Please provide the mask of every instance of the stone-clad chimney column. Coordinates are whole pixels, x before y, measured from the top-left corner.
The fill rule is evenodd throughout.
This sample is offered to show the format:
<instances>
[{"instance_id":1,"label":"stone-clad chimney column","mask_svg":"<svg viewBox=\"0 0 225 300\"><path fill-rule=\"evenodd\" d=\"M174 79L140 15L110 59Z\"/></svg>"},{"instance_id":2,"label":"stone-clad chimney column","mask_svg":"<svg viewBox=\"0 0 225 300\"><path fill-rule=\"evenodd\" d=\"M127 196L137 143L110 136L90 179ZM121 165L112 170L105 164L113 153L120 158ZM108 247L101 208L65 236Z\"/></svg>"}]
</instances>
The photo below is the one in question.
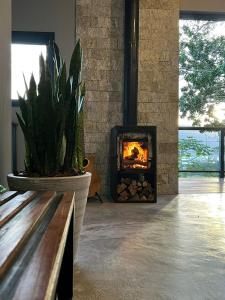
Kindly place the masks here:
<instances>
[{"instance_id":1,"label":"stone-clad chimney column","mask_svg":"<svg viewBox=\"0 0 225 300\"><path fill-rule=\"evenodd\" d=\"M0 184L6 185L6 178L7 174L11 171L11 102L10 98L11 80L10 76L11 60L11 1L7 0L1 0L0 3Z\"/></svg>"},{"instance_id":2,"label":"stone-clad chimney column","mask_svg":"<svg viewBox=\"0 0 225 300\"><path fill-rule=\"evenodd\" d=\"M178 191L178 79L179 33L179 0L172 0L168 1L160 0L139 0L140 11L139 20L140 24L139 33L139 86L138 109L138 125L147 126L152 125L157 126L157 156L158 190L159 194L176 194Z\"/></svg>"}]
</instances>

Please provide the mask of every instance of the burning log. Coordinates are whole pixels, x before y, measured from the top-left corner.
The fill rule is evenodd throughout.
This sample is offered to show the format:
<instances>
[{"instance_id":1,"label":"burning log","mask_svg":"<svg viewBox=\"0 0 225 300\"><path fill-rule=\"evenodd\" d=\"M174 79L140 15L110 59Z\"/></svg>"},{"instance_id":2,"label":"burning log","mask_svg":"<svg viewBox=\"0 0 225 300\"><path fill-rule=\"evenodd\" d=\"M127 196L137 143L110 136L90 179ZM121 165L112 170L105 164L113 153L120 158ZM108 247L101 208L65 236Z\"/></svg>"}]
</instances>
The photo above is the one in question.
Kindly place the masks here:
<instances>
[{"instance_id":1,"label":"burning log","mask_svg":"<svg viewBox=\"0 0 225 300\"><path fill-rule=\"evenodd\" d=\"M147 161L143 161L138 159L133 160L125 159L123 160L123 164L126 168L126 166L130 166L138 164L138 165L145 166L147 165Z\"/></svg>"}]
</instances>

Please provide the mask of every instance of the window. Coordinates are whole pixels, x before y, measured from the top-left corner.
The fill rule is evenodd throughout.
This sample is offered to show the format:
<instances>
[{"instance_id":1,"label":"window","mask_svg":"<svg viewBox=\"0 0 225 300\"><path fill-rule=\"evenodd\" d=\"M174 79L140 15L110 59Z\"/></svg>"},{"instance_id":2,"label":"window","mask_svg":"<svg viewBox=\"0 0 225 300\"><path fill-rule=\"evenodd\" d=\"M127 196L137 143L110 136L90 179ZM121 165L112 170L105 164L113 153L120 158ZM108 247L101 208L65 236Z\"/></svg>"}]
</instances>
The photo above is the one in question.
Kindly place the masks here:
<instances>
[{"instance_id":1,"label":"window","mask_svg":"<svg viewBox=\"0 0 225 300\"><path fill-rule=\"evenodd\" d=\"M180 28L180 55L179 65L180 69L179 84L179 105L180 109L179 128L179 177L202 176L217 176L224 177L224 140L225 132L224 128L225 120L225 14L219 13L208 14L206 13L185 13L181 13Z\"/></svg>"},{"instance_id":2,"label":"window","mask_svg":"<svg viewBox=\"0 0 225 300\"><path fill-rule=\"evenodd\" d=\"M13 104L16 104L18 99L18 94L24 97L25 89L24 77L28 85L31 74L33 73L36 81L38 84L39 76L39 57L41 53L46 59L48 49L47 47L54 39L54 33L27 32L22 32L14 31L12 34L11 57L11 99L13 100ZM52 54L48 53L50 55Z\"/></svg>"},{"instance_id":3,"label":"window","mask_svg":"<svg viewBox=\"0 0 225 300\"><path fill-rule=\"evenodd\" d=\"M189 14L181 15L180 26L180 88L179 92L180 98L180 118L179 122L180 126L222 126L225 121L225 36L225 16L221 14L210 15L208 14Z\"/></svg>"}]
</instances>

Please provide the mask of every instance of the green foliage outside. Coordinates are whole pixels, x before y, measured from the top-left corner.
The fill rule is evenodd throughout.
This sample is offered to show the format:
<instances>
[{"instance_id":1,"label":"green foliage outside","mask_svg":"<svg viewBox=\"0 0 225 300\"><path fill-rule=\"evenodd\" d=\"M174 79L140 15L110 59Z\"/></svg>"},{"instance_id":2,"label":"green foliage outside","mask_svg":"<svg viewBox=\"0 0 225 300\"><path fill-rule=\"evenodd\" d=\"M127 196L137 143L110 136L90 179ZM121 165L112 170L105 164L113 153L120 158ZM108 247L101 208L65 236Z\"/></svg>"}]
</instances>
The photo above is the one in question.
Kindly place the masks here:
<instances>
[{"instance_id":1,"label":"green foliage outside","mask_svg":"<svg viewBox=\"0 0 225 300\"><path fill-rule=\"evenodd\" d=\"M180 65L180 81L183 81L184 85L182 86L180 100L180 107L181 117L186 117L192 121L193 126L204 124L206 126L224 126L224 120L218 119L215 114L215 105L221 103L225 103L225 36L212 34L214 31L216 24L215 22L198 21L187 21L181 26L180 41L180 57L179 61Z\"/></svg>"},{"instance_id":2,"label":"green foliage outside","mask_svg":"<svg viewBox=\"0 0 225 300\"><path fill-rule=\"evenodd\" d=\"M210 157L214 152L218 153L218 148L216 147L211 147L202 143L191 136L188 136L187 138L179 140L179 170L192 171L207 171L211 170L212 171L217 170L218 166L216 161Z\"/></svg>"},{"instance_id":3,"label":"green foliage outside","mask_svg":"<svg viewBox=\"0 0 225 300\"><path fill-rule=\"evenodd\" d=\"M19 102L21 115L17 114L18 120L23 132L25 139L26 152L25 161L25 176L58 176L77 175L83 173L84 148L84 120L83 111L85 92L85 86L81 80L82 58L82 50L79 41L76 45L71 58L69 70L67 76L66 63L62 58L56 44L53 45L54 53L54 69L51 73L51 66L48 60L46 62L41 54L40 59L40 81L37 86L33 75L31 76L29 88L26 83L26 95L23 97L19 96Z\"/></svg>"}]
</instances>

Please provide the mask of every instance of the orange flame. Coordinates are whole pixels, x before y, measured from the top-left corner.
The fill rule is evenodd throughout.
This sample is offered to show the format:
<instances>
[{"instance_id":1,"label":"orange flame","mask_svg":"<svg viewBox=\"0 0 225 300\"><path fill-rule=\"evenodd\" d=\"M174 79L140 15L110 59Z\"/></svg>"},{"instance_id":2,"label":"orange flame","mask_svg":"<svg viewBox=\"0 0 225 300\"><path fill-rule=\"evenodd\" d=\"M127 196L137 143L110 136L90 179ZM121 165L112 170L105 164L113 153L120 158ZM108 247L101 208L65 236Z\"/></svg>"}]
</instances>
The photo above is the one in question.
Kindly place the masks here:
<instances>
[{"instance_id":1,"label":"orange flame","mask_svg":"<svg viewBox=\"0 0 225 300\"><path fill-rule=\"evenodd\" d=\"M148 154L148 152L147 147L143 147L143 143L141 142L128 142L124 141L123 144L123 160L126 160L129 162L126 165L124 161L124 166L128 168L147 168ZM130 162L132 161L133 163Z\"/></svg>"}]
</instances>

